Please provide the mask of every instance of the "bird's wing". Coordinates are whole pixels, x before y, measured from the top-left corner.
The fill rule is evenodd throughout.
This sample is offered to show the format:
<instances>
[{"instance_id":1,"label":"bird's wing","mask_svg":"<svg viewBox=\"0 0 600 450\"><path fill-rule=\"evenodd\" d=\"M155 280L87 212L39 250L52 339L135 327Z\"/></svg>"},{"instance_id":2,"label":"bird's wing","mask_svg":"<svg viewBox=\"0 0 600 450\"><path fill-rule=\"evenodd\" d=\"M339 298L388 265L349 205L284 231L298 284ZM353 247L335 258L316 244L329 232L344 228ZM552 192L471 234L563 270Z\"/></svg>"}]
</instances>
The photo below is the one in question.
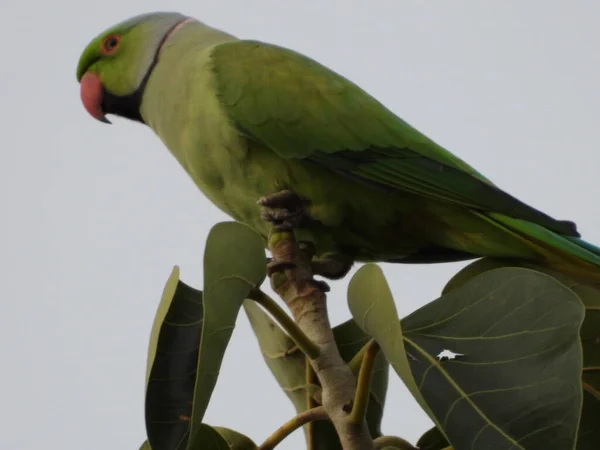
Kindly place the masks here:
<instances>
[{"instance_id":1,"label":"bird's wing","mask_svg":"<svg viewBox=\"0 0 600 450\"><path fill-rule=\"evenodd\" d=\"M313 60L291 50L255 41L237 41L216 46L212 54L217 92L228 115L240 132L270 148L283 158L295 158L308 160L373 187L396 191L402 191L479 210L499 213L533 222L564 235L577 235L574 223L558 221L527 205L498 188L477 171L409 125L356 85Z\"/></svg>"}]
</instances>

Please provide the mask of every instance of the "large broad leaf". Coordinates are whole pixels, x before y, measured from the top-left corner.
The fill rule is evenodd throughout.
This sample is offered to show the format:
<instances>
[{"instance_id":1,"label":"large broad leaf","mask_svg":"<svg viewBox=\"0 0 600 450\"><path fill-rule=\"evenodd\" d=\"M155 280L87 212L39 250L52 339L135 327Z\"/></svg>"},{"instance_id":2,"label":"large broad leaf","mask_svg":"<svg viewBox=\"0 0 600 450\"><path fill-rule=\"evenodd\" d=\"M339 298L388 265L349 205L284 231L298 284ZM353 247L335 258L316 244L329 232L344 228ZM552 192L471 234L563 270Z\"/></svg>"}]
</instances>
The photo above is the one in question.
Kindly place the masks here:
<instances>
[{"instance_id":1,"label":"large broad leaf","mask_svg":"<svg viewBox=\"0 0 600 450\"><path fill-rule=\"evenodd\" d=\"M213 427L224 439L227 443L230 450L256 450L257 446L251 439L244 435L234 430L222 427Z\"/></svg>"},{"instance_id":2,"label":"large broad leaf","mask_svg":"<svg viewBox=\"0 0 600 450\"><path fill-rule=\"evenodd\" d=\"M423 398L419 389L413 378L404 342L402 328L390 289L380 268L374 264L366 264L356 273L350 282L348 289L348 303L355 322L359 325L366 334L373 337L378 343L387 360L402 379L411 393L420 405L435 422L436 418Z\"/></svg>"},{"instance_id":3,"label":"large broad leaf","mask_svg":"<svg viewBox=\"0 0 600 450\"><path fill-rule=\"evenodd\" d=\"M244 308L253 330L257 338L262 355L271 372L280 386L293 404L297 414L308 409L311 396L319 396L321 388L317 384L313 384L307 381L307 362L304 353L296 346L294 342L269 315L264 312L254 301L246 300L244 304ZM309 426L303 427L307 439Z\"/></svg>"},{"instance_id":4,"label":"large broad leaf","mask_svg":"<svg viewBox=\"0 0 600 450\"><path fill-rule=\"evenodd\" d=\"M232 448L227 441L216 429L204 424L199 424L195 430L195 438L193 444L188 444L188 450L231 450Z\"/></svg>"},{"instance_id":5,"label":"large broad leaf","mask_svg":"<svg viewBox=\"0 0 600 450\"><path fill-rule=\"evenodd\" d=\"M146 423L148 439L141 447L145 450L166 450L185 449L188 445L189 428L200 340L203 318L202 292L192 288L179 280L179 269L175 266L167 282L155 319L151 335L148 360L146 399ZM198 431L199 441L203 442L202 450L225 450L230 449L226 441L209 426L203 424Z\"/></svg>"},{"instance_id":6,"label":"large broad leaf","mask_svg":"<svg viewBox=\"0 0 600 450\"><path fill-rule=\"evenodd\" d=\"M265 276L265 257L263 243L260 237L246 226L234 223L220 223L212 229L207 240L205 255L205 293L194 289L179 280L179 269L175 267L165 287L152 330L148 357L146 407L146 422L148 438L153 450L213 449L230 448L226 441L210 427L201 422L216 382L221 363L241 305L250 290L261 283Z\"/></svg>"},{"instance_id":7,"label":"large broad leaf","mask_svg":"<svg viewBox=\"0 0 600 450\"><path fill-rule=\"evenodd\" d=\"M584 364L582 376L584 399L577 450L597 450L600 446L600 328L600 292L592 289L587 289L587 295L579 293L586 306L586 316L580 334L582 340L584 359Z\"/></svg>"},{"instance_id":8,"label":"large broad leaf","mask_svg":"<svg viewBox=\"0 0 600 450\"><path fill-rule=\"evenodd\" d=\"M199 442L202 442L201 446L190 450L255 450L257 446L252 447L242 440L229 442L227 439L227 434L220 432L224 429L214 428L203 423L198 431L199 438L200 436ZM148 441L145 441L141 446L139 450L154 450L150 445ZM247 437L249 442L251 442Z\"/></svg>"},{"instance_id":9,"label":"large broad leaf","mask_svg":"<svg viewBox=\"0 0 600 450\"><path fill-rule=\"evenodd\" d=\"M262 238L249 227L235 222L222 222L212 228L207 239L204 260L204 313L199 350L199 356L194 392L190 431L191 448L202 448L203 441L200 435L202 420L217 379L223 357L233 331L239 310L251 289L258 287L265 279L266 273L264 244Z\"/></svg>"},{"instance_id":10,"label":"large broad leaf","mask_svg":"<svg viewBox=\"0 0 600 450\"><path fill-rule=\"evenodd\" d=\"M306 357L295 344L293 340L281 328L256 302L247 299L244 303L244 308L257 339L263 357L267 365L280 386L294 405L295 409L299 413L307 409L307 396L318 393L320 387L315 384L306 383Z\"/></svg>"},{"instance_id":11,"label":"large broad leaf","mask_svg":"<svg viewBox=\"0 0 600 450\"><path fill-rule=\"evenodd\" d=\"M307 376L305 356L277 323L254 302L246 301L244 307L256 336L264 358L267 364L277 381L294 405L298 413L307 410L308 395L319 398L320 390L316 380L307 380ZM380 428L388 382L388 363L381 353L375 363L371 394L367 412L367 421L371 434L375 437L381 435ZM369 342L370 336L363 332L354 321L350 320L334 328L334 336L343 359L348 362ZM330 450L341 449L337 435L331 424L325 421L314 422L311 427L304 427L313 450Z\"/></svg>"},{"instance_id":12,"label":"large broad leaf","mask_svg":"<svg viewBox=\"0 0 600 450\"><path fill-rule=\"evenodd\" d=\"M423 434L418 441L416 445L419 450L450 450L451 448L447 440L442 433L438 428L434 427Z\"/></svg>"},{"instance_id":13,"label":"large broad leaf","mask_svg":"<svg viewBox=\"0 0 600 450\"><path fill-rule=\"evenodd\" d=\"M581 388L582 351L578 336L584 313L582 302L570 289L552 277L532 270L517 268L496 269L477 276L459 288L418 310L402 321L403 335L395 315L395 308L388 289L382 294L373 291L381 286L387 286L380 270L371 265L358 271L349 288L349 301L353 315L359 324L378 341L392 365L413 392L415 381L419 391L418 400L425 401L432 418L456 449L572 449L575 445L582 401ZM463 355L442 363L436 358L444 349ZM411 378L406 375L405 361L410 365ZM394 343L399 338L405 345Z\"/></svg>"},{"instance_id":14,"label":"large broad leaf","mask_svg":"<svg viewBox=\"0 0 600 450\"><path fill-rule=\"evenodd\" d=\"M536 270L553 276L578 295L585 307L585 317L580 330L580 335L583 351L583 371L582 375L583 393L583 407L576 450L595 450L599 448L600 438L600 378L600 290L591 285L573 279L563 274L539 265L515 260L511 261L489 258L485 258L474 262L467 266L455 275L448 283L444 289L444 294L458 288L474 277L486 271L504 267L521 267Z\"/></svg>"},{"instance_id":15,"label":"large broad leaf","mask_svg":"<svg viewBox=\"0 0 600 450\"><path fill-rule=\"evenodd\" d=\"M179 269L175 267L166 285L159 305L151 335L148 360L145 410L147 435L153 450L164 450L185 449L187 444L190 417L192 413L192 401L198 358L198 349L203 316L202 293L179 281Z\"/></svg>"}]
</instances>

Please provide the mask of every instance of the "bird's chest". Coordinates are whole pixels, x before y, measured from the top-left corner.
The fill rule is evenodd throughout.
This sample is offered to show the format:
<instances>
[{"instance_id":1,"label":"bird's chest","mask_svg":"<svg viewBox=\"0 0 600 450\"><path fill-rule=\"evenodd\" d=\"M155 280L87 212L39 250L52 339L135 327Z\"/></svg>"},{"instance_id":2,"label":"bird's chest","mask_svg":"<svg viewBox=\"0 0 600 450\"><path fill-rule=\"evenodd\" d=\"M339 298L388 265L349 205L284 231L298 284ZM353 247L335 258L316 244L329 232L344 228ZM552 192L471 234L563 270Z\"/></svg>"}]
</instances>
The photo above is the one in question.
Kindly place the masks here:
<instances>
[{"instance_id":1,"label":"bird's chest","mask_svg":"<svg viewBox=\"0 0 600 450\"><path fill-rule=\"evenodd\" d=\"M155 95L146 95L142 107L142 114L146 122L154 131L189 175L195 184L211 202L234 219L244 222L266 235L268 229L267 224L260 219L260 209L256 203L258 198L289 188L310 201L310 216L328 226L336 226L343 222L348 205L345 199L348 193L346 184L332 183L331 174L303 162L279 157L275 151L242 136L231 122L215 93L214 85L209 71L185 71L185 76L181 83L175 84L168 82L168 74L164 68L165 73L159 71L151 78L148 86Z\"/></svg>"},{"instance_id":2,"label":"bird's chest","mask_svg":"<svg viewBox=\"0 0 600 450\"><path fill-rule=\"evenodd\" d=\"M246 141L227 120L219 120L217 112L197 114L190 118L191 123L184 127L186 131L180 135L164 139L166 145L204 195L221 210L235 219L246 223L261 231L266 225L260 219L260 210L256 202L259 197L281 190L285 182L285 172L279 167L280 163L273 152L257 148Z\"/></svg>"},{"instance_id":3,"label":"bird's chest","mask_svg":"<svg viewBox=\"0 0 600 450\"><path fill-rule=\"evenodd\" d=\"M260 214L255 200L262 194L264 177L257 176L255 164L252 164L252 155L245 141L230 123L214 96L207 89L203 89L195 95L201 100L192 103L177 101L175 96L164 96L152 110L161 110L161 114L149 114L145 117L147 123L160 138L164 144L206 197L224 212L237 220L248 222ZM192 96L193 92L185 94Z\"/></svg>"}]
</instances>

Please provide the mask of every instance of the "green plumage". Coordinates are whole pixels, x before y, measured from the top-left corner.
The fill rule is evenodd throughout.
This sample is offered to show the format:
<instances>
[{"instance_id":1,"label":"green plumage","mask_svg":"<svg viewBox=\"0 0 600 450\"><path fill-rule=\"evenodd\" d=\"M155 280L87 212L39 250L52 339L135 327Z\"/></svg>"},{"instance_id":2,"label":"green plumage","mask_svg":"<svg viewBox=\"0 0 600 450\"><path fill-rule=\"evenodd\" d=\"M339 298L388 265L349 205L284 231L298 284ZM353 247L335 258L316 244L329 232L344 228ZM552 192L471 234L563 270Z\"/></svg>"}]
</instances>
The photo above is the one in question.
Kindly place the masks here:
<instances>
[{"instance_id":1,"label":"green plumage","mask_svg":"<svg viewBox=\"0 0 600 450\"><path fill-rule=\"evenodd\" d=\"M444 262L487 256L520 258L540 261L572 274L584 274L600 280L600 249L579 239L574 223L556 220L502 191L478 172L402 120L359 87L311 59L287 49L254 41L242 41L192 20L173 33L166 42L144 90L141 111L144 122L156 132L198 186L222 210L266 236L269 226L260 219L256 198L289 188L308 201L309 227L315 237L320 256L328 255L343 261Z\"/></svg>"}]
</instances>

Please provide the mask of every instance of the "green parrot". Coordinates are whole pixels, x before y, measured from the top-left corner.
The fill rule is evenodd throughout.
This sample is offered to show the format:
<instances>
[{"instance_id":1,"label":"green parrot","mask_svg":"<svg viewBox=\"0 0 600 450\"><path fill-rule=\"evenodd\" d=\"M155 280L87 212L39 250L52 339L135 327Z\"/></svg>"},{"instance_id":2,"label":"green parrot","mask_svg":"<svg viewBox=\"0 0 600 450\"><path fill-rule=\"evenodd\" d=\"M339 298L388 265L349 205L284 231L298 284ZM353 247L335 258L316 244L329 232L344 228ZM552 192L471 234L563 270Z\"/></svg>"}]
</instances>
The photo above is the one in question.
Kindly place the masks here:
<instances>
[{"instance_id":1,"label":"green parrot","mask_svg":"<svg viewBox=\"0 0 600 450\"><path fill-rule=\"evenodd\" d=\"M555 219L509 195L469 165L408 124L352 82L315 61L292 50L259 41L243 40L174 11L143 14L117 24L92 40L80 56L77 72L83 106L94 118L107 123L106 114L113 114L150 126L207 198L229 216L252 227L266 239L273 225L282 229L298 227L309 232L317 252L313 261L315 273L333 280L344 276L355 262L435 263L466 260L486 256L539 262L561 271L600 282L600 248L580 239L574 222ZM258 198L266 214L256 205Z\"/></svg>"}]
</instances>

